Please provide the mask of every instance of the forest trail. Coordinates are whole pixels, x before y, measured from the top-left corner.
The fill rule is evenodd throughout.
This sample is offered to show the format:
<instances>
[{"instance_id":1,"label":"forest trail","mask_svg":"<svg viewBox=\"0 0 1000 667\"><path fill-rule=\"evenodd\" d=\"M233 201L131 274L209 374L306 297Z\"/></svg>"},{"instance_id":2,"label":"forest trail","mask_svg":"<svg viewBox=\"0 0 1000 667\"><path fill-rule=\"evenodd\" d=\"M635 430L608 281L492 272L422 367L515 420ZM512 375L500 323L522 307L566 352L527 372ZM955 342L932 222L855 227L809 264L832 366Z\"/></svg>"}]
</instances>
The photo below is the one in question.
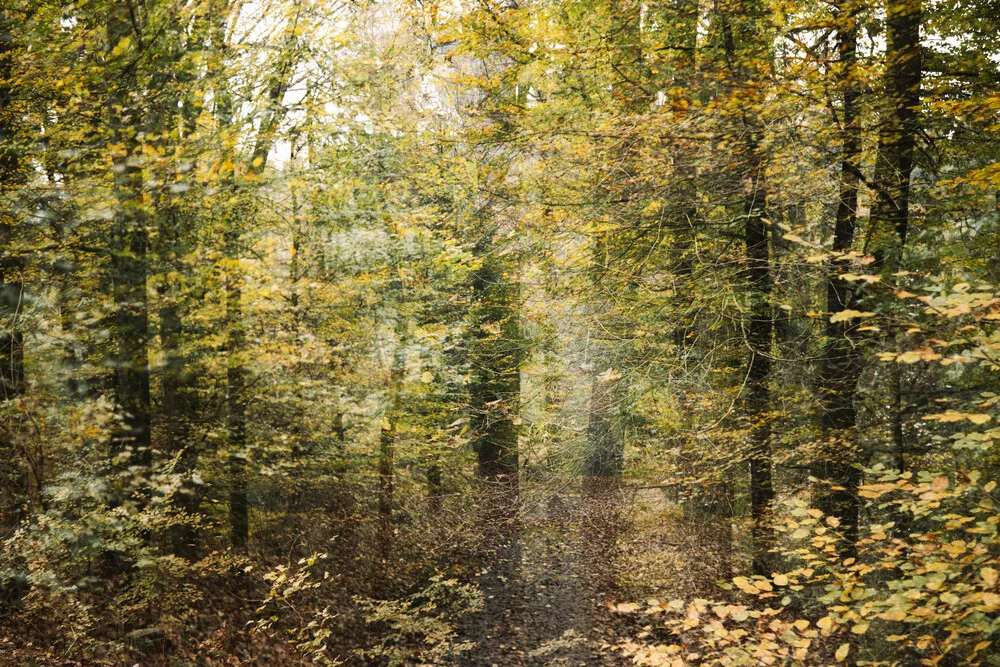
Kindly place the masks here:
<instances>
[{"instance_id":1,"label":"forest trail","mask_svg":"<svg viewBox=\"0 0 1000 667\"><path fill-rule=\"evenodd\" d=\"M616 575L615 548L601 549L602 539L595 539L595 524L615 523L616 530L623 529L618 520L579 495L554 495L545 503L539 503L536 510L525 512L517 546L506 551L514 562L497 562L492 571L483 573L481 585L487 597L484 612L468 617L461 627L461 640L475 644L457 663L466 667L569 665L573 667L623 665L628 661L616 654L599 650L600 644L611 638L606 633L613 619L605 604Z\"/></svg>"}]
</instances>

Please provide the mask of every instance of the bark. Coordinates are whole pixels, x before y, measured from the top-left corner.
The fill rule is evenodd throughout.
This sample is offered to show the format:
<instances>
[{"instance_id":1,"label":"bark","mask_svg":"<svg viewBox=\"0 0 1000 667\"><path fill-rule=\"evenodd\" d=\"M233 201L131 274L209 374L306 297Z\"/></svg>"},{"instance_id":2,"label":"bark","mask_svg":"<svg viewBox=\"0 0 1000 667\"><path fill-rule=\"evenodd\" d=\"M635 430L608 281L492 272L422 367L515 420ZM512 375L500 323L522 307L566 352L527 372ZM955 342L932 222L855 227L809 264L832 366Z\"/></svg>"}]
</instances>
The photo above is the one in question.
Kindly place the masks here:
<instances>
[{"instance_id":1,"label":"bark","mask_svg":"<svg viewBox=\"0 0 1000 667\"><path fill-rule=\"evenodd\" d=\"M181 483L174 496L174 505L190 519L199 511L200 499L199 491L191 478L199 452L191 439L191 419L197 408L192 380L182 348L184 336L180 306L169 299L159 310L161 345L165 359L162 381L162 413L164 425L165 450L176 458L175 472L181 476ZM172 527L171 538L173 554L194 561L198 557L198 535L189 522Z\"/></svg>"},{"instance_id":2,"label":"bark","mask_svg":"<svg viewBox=\"0 0 1000 667\"><path fill-rule=\"evenodd\" d=\"M394 497L394 468L396 429L394 424L387 417L380 430L378 457L379 490L378 501L378 568L384 574L389 565L392 547L392 521Z\"/></svg>"},{"instance_id":3,"label":"bark","mask_svg":"<svg viewBox=\"0 0 1000 667\"><path fill-rule=\"evenodd\" d=\"M488 566L481 585L488 597L487 614L500 612L511 601L512 587L520 558L519 529L519 468L516 420L519 412L521 351L519 312L520 303L518 282L508 275L505 263L498 255L492 234L481 239L475 248L483 264L473 275L473 342L470 350L474 377L470 394L471 424L475 435L474 446L478 459L478 476L481 483L478 514L482 533L482 557Z\"/></svg>"},{"instance_id":4,"label":"bark","mask_svg":"<svg viewBox=\"0 0 1000 667\"><path fill-rule=\"evenodd\" d=\"M378 564L382 580L385 580L392 553L393 537L393 514L395 502L395 482L394 478L397 430L397 420L400 413L399 396L405 369L405 352L407 341L407 324L401 313L397 313L398 320L396 326L397 339L390 370L389 385L386 410L381 427L378 454L378 472L379 480L377 540ZM402 304L402 287L396 280L396 290Z\"/></svg>"},{"instance_id":5,"label":"bark","mask_svg":"<svg viewBox=\"0 0 1000 667\"><path fill-rule=\"evenodd\" d=\"M922 73L920 34L922 9L920 0L891 0L887 5L887 32L885 96L887 106L881 122L876 180L877 188L875 205L872 212L873 224L891 226L898 241L888 251L886 259L891 270L898 270L910 225L909 215L910 181L913 168L919 121L918 111Z\"/></svg>"},{"instance_id":6,"label":"bark","mask_svg":"<svg viewBox=\"0 0 1000 667\"><path fill-rule=\"evenodd\" d=\"M21 263L11 252L15 221L14 214L4 209L0 213L0 306L3 316L3 329L0 333L0 400L9 401L24 392L23 351L23 333L17 323L23 300L23 285L21 279ZM21 162L15 143L15 121L12 106L13 91L8 83L13 76L13 51L14 47L11 20L0 10L0 197L0 201L7 201L15 187L22 183Z\"/></svg>"},{"instance_id":7,"label":"bark","mask_svg":"<svg viewBox=\"0 0 1000 667\"><path fill-rule=\"evenodd\" d=\"M861 131L858 106L860 97L855 78L857 39L857 7L849 0L841 0L835 10L839 66L841 153L840 183L832 249L834 256L828 266L826 344L821 362L819 395L821 404L821 425L826 437L816 476L832 485L832 490L822 490L818 508L839 519L848 545L856 543L859 515L857 488L861 478L851 437L856 421L855 392L860 370L860 361L852 321L832 322L833 316L851 307L854 296L852 284L840 278L849 269L848 261L840 256L852 249L855 234L859 184L857 170L861 149Z\"/></svg>"},{"instance_id":8,"label":"bark","mask_svg":"<svg viewBox=\"0 0 1000 667\"><path fill-rule=\"evenodd\" d=\"M255 206L234 175L231 188L236 202L230 213L225 234L225 254L231 265L225 280L227 347L227 424L229 435L229 466L230 488L229 508L230 540L235 550L245 549L249 538L249 500L246 464L248 396L244 352L246 338L242 307L242 276L237 268L242 252L244 224L255 216ZM285 28L281 53L273 71L265 84L267 106L264 110L246 170L246 180L252 184L263 175L276 133L286 111L282 104L296 61L296 14ZM220 125L227 129L233 122L233 103L229 92L223 85L218 92L220 96ZM217 33L225 35L224 20Z\"/></svg>"},{"instance_id":9,"label":"bark","mask_svg":"<svg viewBox=\"0 0 1000 667\"><path fill-rule=\"evenodd\" d=\"M896 367L893 371L893 394L892 423L894 454L897 471L901 474L906 471L906 446L904 436L904 406L902 396L902 378L903 372L902 365L896 363Z\"/></svg>"},{"instance_id":10,"label":"bark","mask_svg":"<svg viewBox=\"0 0 1000 667\"><path fill-rule=\"evenodd\" d=\"M114 186L117 204L110 237L112 293L115 305L114 321L117 352L115 375L115 395L124 417L112 437L113 457L127 451L130 464L136 471L135 485L142 486L152 460L150 445L150 400L148 303L147 299L148 241L147 221L142 199L141 147L134 140L135 132L141 125L141 104L136 95L135 84L124 63L124 58L121 63L113 61L108 80L108 108L112 142L117 145L113 158ZM114 49L124 37L131 37L134 26L130 3L116 0L109 7L107 28L108 48Z\"/></svg>"},{"instance_id":11,"label":"bark","mask_svg":"<svg viewBox=\"0 0 1000 667\"><path fill-rule=\"evenodd\" d=\"M19 321L24 292L21 276L21 263L11 253L16 220L12 212L0 209L0 328L0 402L6 403L14 400L24 392L25 386L23 356L24 340ZM22 182L21 156L17 152L15 118L12 106L13 91L10 86L14 71L13 57L14 53L13 21L0 9L0 202L7 203L14 189ZM7 482L11 488L4 488L5 501L0 513L5 525L14 525L21 517L23 505L40 492L41 472L29 456L23 462L15 450L16 418L12 417L0 426L0 454L10 467Z\"/></svg>"},{"instance_id":12,"label":"bark","mask_svg":"<svg viewBox=\"0 0 1000 667\"><path fill-rule=\"evenodd\" d=\"M249 538L249 503L246 477L247 409L246 372L242 355L245 344L245 327L242 308L242 276L238 271L232 270L227 273L225 289L226 298L227 362L227 426L229 441L229 472L230 480L229 509L230 541L235 550L245 549ZM239 256L240 230L231 228L226 234L226 254L234 264Z\"/></svg>"},{"instance_id":13,"label":"bark","mask_svg":"<svg viewBox=\"0 0 1000 667\"><path fill-rule=\"evenodd\" d=\"M474 322L476 339L473 344L474 380L471 391L472 424L476 437L474 448L477 453L479 477L488 485L505 488L515 501L517 492L518 464L517 436L515 423L519 411L521 350L519 314L519 286L505 272L490 239L478 249L483 263L473 276Z\"/></svg>"},{"instance_id":14,"label":"bark","mask_svg":"<svg viewBox=\"0 0 1000 667\"><path fill-rule=\"evenodd\" d=\"M427 490L429 501L429 508L433 516L439 516L443 508L443 474L442 467L438 459L434 458L427 468Z\"/></svg>"},{"instance_id":15,"label":"bark","mask_svg":"<svg viewBox=\"0 0 1000 667\"><path fill-rule=\"evenodd\" d=\"M592 487L586 481L592 477L616 477L621 475L624 455L624 444L620 420L615 404L620 375L614 367L615 351L613 342L588 336L588 362L591 368L591 390L588 419L587 442L587 451L584 463L584 491ZM609 279L609 258L608 235L602 233L595 239L591 273L595 304L593 316L599 323L597 328L605 332L610 326L609 310L605 296L601 292L602 282Z\"/></svg>"},{"instance_id":16,"label":"bark","mask_svg":"<svg viewBox=\"0 0 1000 667\"><path fill-rule=\"evenodd\" d=\"M746 334L750 357L748 362L745 407L750 424L750 455L753 570L756 574L769 574L769 552L773 545L773 530L770 524L774 494L772 478L770 395L771 360L773 331L773 314L770 299L773 285L770 267L768 236L768 223L764 218L765 193L761 181L762 177L757 145L753 143L748 147L751 158L751 183L745 204L745 236L751 305Z\"/></svg>"},{"instance_id":17,"label":"bark","mask_svg":"<svg viewBox=\"0 0 1000 667\"><path fill-rule=\"evenodd\" d=\"M769 242L769 223L765 215L767 199L761 143L763 132L761 120L751 112L741 111L739 116L742 144L736 157L744 191L743 210L749 310L743 326L749 355L746 373L746 385L743 406L750 431L748 447L752 532L753 570L755 574L769 574L770 551L774 542L771 520L773 496L770 409L770 384L774 318L770 301L773 288ZM731 6L723 6L719 16L724 53L733 77L728 86L730 94L738 96L741 110L750 107L762 96L763 70L769 59L768 46L757 32L764 19L762 9L754 2L737 2Z\"/></svg>"},{"instance_id":18,"label":"bark","mask_svg":"<svg viewBox=\"0 0 1000 667\"><path fill-rule=\"evenodd\" d=\"M693 324L691 314L691 305L694 301L694 285L691 280L694 269L693 251L697 214L697 171L695 165L694 147L680 142L675 148L673 170L676 181L676 196L677 207L672 222L672 229L677 241L677 262L674 271L679 284L678 296L682 305L678 324L673 332L673 342L682 353L693 339ZM697 25L699 14L698 2L690 0L678 0L673 8L674 38L680 47L674 55L674 71L672 85L681 90L689 89L698 82L697 57ZM674 111L678 122L684 122L690 102L686 97Z\"/></svg>"},{"instance_id":19,"label":"bark","mask_svg":"<svg viewBox=\"0 0 1000 667\"><path fill-rule=\"evenodd\" d=\"M587 437L588 441L588 453L584 473L585 477L620 477L623 465L624 443L619 422L616 416L613 392L616 380L604 378L595 369L592 380ZM612 366L601 364L605 371L613 371Z\"/></svg>"}]
</instances>

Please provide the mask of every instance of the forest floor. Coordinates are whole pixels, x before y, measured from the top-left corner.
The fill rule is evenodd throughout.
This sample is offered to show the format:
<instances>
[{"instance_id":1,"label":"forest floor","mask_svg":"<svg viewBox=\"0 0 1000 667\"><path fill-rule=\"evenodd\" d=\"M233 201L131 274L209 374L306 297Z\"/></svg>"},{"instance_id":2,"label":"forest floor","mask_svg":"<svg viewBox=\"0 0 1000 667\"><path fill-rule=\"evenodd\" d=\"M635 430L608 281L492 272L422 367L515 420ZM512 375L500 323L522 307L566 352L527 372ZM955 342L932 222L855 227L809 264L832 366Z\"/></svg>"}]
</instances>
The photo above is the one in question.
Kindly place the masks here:
<instances>
[{"instance_id":1,"label":"forest floor","mask_svg":"<svg viewBox=\"0 0 1000 667\"><path fill-rule=\"evenodd\" d=\"M622 635L624 618L611 612L610 605L637 593L625 571L636 565L628 559L629 545L650 536L634 532L634 499L616 498L588 499L575 494L552 497L536 509L525 513L517 550L511 551L515 564L498 563L497 568L505 573L496 578L496 572L485 575L482 587L488 596L484 612L470 616L461 625L461 639L475 644L457 663L467 667L491 667L561 665L578 667L632 664L630 659L611 649Z\"/></svg>"},{"instance_id":2,"label":"forest floor","mask_svg":"<svg viewBox=\"0 0 1000 667\"><path fill-rule=\"evenodd\" d=\"M505 530L510 539L486 554L490 567L470 573L486 599L482 610L459 617L453 644L462 643L469 648L443 663L467 667L537 667L545 665L573 667L616 667L633 663L619 648L642 632L639 616L614 612L615 604L641 601L653 597L664 600L708 593L733 565L725 554L733 552L733 543L713 538L705 521L691 521L659 491L642 492L617 486L611 493L587 493L578 483L562 481L553 488L522 488L521 511ZM250 665L307 664L277 632L248 636L245 600L232 598L230 608L222 604L228 597L216 590L215 605L208 604L200 613L199 629L188 638L178 636L176 650L140 657L126 664L150 667L181 665ZM37 645L15 646L14 635L5 638L0 632L0 665L119 665L114 659L77 663ZM345 624L336 630L345 643L335 648L347 665L376 664L358 654L354 648L365 627L362 620L347 614L336 617ZM333 604L344 607L348 601L324 598L330 588L316 591L317 600L302 600L303 607ZM486 550L489 540L484 537L480 546Z\"/></svg>"}]
</instances>

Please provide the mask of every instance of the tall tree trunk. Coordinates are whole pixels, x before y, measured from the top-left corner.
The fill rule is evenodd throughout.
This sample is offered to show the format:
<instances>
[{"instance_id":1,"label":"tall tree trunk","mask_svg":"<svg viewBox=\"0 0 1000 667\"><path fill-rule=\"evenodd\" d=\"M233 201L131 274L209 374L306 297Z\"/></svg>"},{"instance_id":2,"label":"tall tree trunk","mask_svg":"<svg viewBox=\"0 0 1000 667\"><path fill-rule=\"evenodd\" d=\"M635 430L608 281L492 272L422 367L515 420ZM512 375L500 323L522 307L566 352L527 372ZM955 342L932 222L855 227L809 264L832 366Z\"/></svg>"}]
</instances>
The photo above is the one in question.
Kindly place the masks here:
<instances>
[{"instance_id":1,"label":"tall tree trunk","mask_svg":"<svg viewBox=\"0 0 1000 667\"><path fill-rule=\"evenodd\" d=\"M174 503L185 515L185 521L190 521L197 514L200 502L200 494L191 477L199 453L190 436L191 420L196 409L195 396L191 375L182 347L184 338L180 305L177 293L168 293L159 311L160 339L165 360L162 381L162 413L164 425L165 450L177 459L175 471L182 479L174 497ZM189 522L174 526L171 532L172 551L176 555L196 561L198 550L198 535Z\"/></svg>"},{"instance_id":2,"label":"tall tree trunk","mask_svg":"<svg viewBox=\"0 0 1000 667\"><path fill-rule=\"evenodd\" d=\"M591 388L588 419L586 456L584 463L584 490L605 488L609 479L621 476L624 454L624 442L619 411L615 403L622 374L614 368L615 356L614 342L588 335L587 349ZM595 240L591 271L594 306L593 317L599 321L596 330L609 331L607 299L614 295L601 293L602 281L608 278L609 268L609 252L607 235L601 232ZM592 478L602 478L595 484L589 483Z\"/></svg>"},{"instance_id":3,"label":"tall tree trunk","mask_svg":"<svg viewBox=\"0 0 1000 667\"><path fill-rule=\"evenodd\" d=\"M769 223L765 216L767 201L764 160L762 154L763 124L755 112L740 111L738 131L743 140L737 156L744 195L742 208L747 269L749 310L744 326L749 355L743 405L750 432L748 449L752 530L753 571L758 574L769 574L769 552L774 544L771 520L773 496L770 409L770 384L774 317L770 300L773 289L768 232ZM739 96L740 109L753 108L762 100L765 68L768 64L770 44L759 33L765 20L762 7L752 0L737 2L723 7L719 15L725 58L733 77L728 92Z\"/></svg>"},{"instance_id":4,"label":"tall tree trunk","mask_svg":"<svg viewBox=\"0 0 1000 667\"><path fill-rule=\"evenodd\" d=\"M435 456L428 465L426 473L428 499L430 512L432 516L439 516L443 508L443 473L441 464L439 458Z\"/></svg>"},{"instance_id":5,"label":"tall tree trunk","mask_svg":"<svg viewBox=\"0 0 1000 667\"><path fill-rule=\"evenodd\" d=\"M148 242L147 219L142 197L141 148L134 139L141 122L140 103L133 78L128 72L126 62L128 58L124 54L109 58L108 95L109 124L116 149L113 155L114 185L117 205L111 231L111 279L115 310L114 320L117 349L115 380L116 398L124 417L112 437L113 456L128 450L130 464L137 473L132 485L143 487L152 458L150 444L150 393L147 284L148 262ZM132 39L135 23L131 3L114 0L108 10L107 34L109 51L115 49L124 38Z\"/></svg>"},{"instance_id":6,"label":"tall tree trunk","mask_svg":"<svg viewBox=\"0 0 1000 667\"><path fill-rule=\"evenodd\" d=\"M378 457L378 469L379 483L377 540L379 579L384 581L389 570L392 553L393 535L393 514L395 502L395 469L397 422L401 408L399 404L401 386L404 378L408 323L402 313L397 311L396 338L390 369L387 402L380 430ZM395 280L395 291L399 296L397 308L403 304L402 282Z\"/></svg>"},{"instance_id":7,"label":"tall tree trunk","mask_svg":"<svg viewBox=\"0 0 1000 667\"><path fill-rule=\"evenodd\" d=\"M249 536L249 502L246 477L247 411L246 373L244 365L245 327L242 308L242 275L236 267L239 258L240 230L231 227L226 233L226 254L233 268L227 272L225 287L226 306L227 356L227 426L229 442L229 475L230 479L229 508L230 540L234 550L242 550L246 548Z\"/></svg>"},{"instance_id":8,"label":"tall tree trunk","mask_svg":"<svg viewBox=\"0 0 1000 667\"><path fill-rule=\"evenodd\" d=\"M747 372L745 409L750 423L750 451L752 540L754 574L769 575L770 551L773 545L773 530L771 524L772 503L774 496L772 477L770 394L771 361L773 332L773 312L770 300L773 285L770 267L768 223L764 217L766 198L757 142L753 139L748 146L750 183L745 205L745 239L750 287L750 307L749 320L746 325L746 336L750 355Z\"/></svg>"},{"instance_id":9,"label":"tall tree trunk","mask_svg":"<svg viewBox=\"0 0 1000 667\"><path fill-rule=\"evenodd\" d=\"M243 230L248 221L255 217L256 207L252 198L233 173L231 191L236 204L231 207L225 238L225 255L231 265L225 280L227 346L227 424L229 435L229 462L230 492L229 505L230 539L234 549L245 550L249 537L249 499L246 464L248 393L244 359L246 338L242 307L242 275L237 266L243 250ZM264 110L246 169L246 182L254 185L264 173L277 131L286 111L282 103L295 67L297 54L296 37L299 15L297 11L285 26L281 50L273 71L265 83L267 106ZM233 101L230 93L223 84L217 92L220 96L219 126L230 129L234 119ZM221 20L217 32L224 55L229 51L225 41L226 22ZM235 137L229 137L227 150L232 150Z\"/></svg>"},{"instance_id":10,"label":"tall tree trunk","mask_svg":"<svg viewBox=\"0 0 1000 667\"><path fill-rule=\"evenodd\" d=\"M24 392L25 386L23 359L23 333L19 325L23 296L20 261L15 258L12 249L16 220L13 211L0 209L0 328L0 403L13 401ZM21 159L16 146L15 118L12 106L13 91L10 83L14 75L13 58L14 45L12 20L0 9L0 201L9 201L14 188L23 181ZM30 502L33 487L40 487L40 472L33 465L31 460L20 461L14 446L16 421L12 418L0 425L0 455L9 468L3 489L5 502L0 507L0 518L4 525L13 525L19 520L25 503Z\"/></svg>"},{"instance_id":11,"label":"tall tree trunk","mask_svg":"<svg viewBox=\"0 0 1000 667\"><path fill-rule=\"evenodd\" d=\"M519 508L519 459L516 421L519 413L521 352L519 287L494 244L493 234L489 234L478 242L475 250L483 263L473 276L473 337L471 355L473 374L470 401L472 430L475 435L474 446L478 459L478 475L481 485L479 518L481 522L483 555L488 565L482 586L489 596L488 603L496 614L508 604L520 557L518 512Z\"/></svg>"},{"instance_id":12,"label":"tall tree trunk","mask_svg":"<svg viewBox=\"0 0 1000 667\"><path fill-rule=\"evenodd\" d=\"M473 346L474 380L471 393L473 427L476 438L474 447L478 457L478 473L485 484L506 490L512 501L516 501L518 474L517 434L515 424L519 412L521 349L519 314L519 287L515 278L509 277L492 244L492 237L477 249L483 263L473 276L475 339Z\"/></svg>"},{"instance_id":13,"label":"tall tree trunk","mask_svg":"<svg viewBox=\"0 0 1000 667\"><path fill-rule=\"evenodd\" d=\"M854 241L858 200L858 166L861 148L861 131L858 106L860 96L856 81L857 15L859 8L850 0L839 0L834 17L837 27L837 43L840 68L838 72L841 108L841 156L840 181L832 250L834 257L828 265L826 343L820 369L821 426L827 437L816 476L832 484L834 490L823 490L818 506L822 511L839 518L848 545L853 544L857 538L859 511L857 489L860 479L856 452L849 436L856 422L855 390L860 370L860 361L851 320L833 322L835 315L852 306L853 289L850 283L841 279L841 275L849 269L849 262L843 255L850 251Z\"/></svg>"},{"instance_id":14,"label":"tall tree trunk","mask_svg":"<svg viewBox=\"0 0 1000 667\"><path fill-rule=\"evenodd\" d=\"M872 212L873 225L889 224L895 232L898 242L887 253L886 261L892 270L898 270L907 238L909 227L910 180L913 168L919 121L918 111L922 73L920 34L922 9L920 0L890 0L887 4L887 30L885 97L888 108L882 111L876 179L877 188L875 205Z\"/></svg>"},{"instance_id":15,"label":"tall tree trunk","mask_svg":"<svg viewBox=\"0 0 1000 667\"><path fill-rule=\"evenodd\" d=\"M584 472L585 478L615 478L620 477L623 465L623 436L620 423L616 416L613 391L617 380L613 377L614 369L608 364L602 363L596 368L592 369L591 390L587 431L588 449ZM596 372L603 367L603 373ZM606 353L607 349L602 349L601 353Z\"/></svg>"},{"instance_id":16,"label":"tall tree trunk","mask_svg":"<svg viewBox=\"0 0 1000 667\"><path fill-rule=\"evenodd\" d=\"M386 572L389 567L392 548L392 530L394 495L394 473L396 434L396 427L392 420L395 415L387 414L383 421L380 430L378 457L379 492L378 499L377 553L378 568L383 576L379 578L384 581Z\"/></svg>"}]
</instances>

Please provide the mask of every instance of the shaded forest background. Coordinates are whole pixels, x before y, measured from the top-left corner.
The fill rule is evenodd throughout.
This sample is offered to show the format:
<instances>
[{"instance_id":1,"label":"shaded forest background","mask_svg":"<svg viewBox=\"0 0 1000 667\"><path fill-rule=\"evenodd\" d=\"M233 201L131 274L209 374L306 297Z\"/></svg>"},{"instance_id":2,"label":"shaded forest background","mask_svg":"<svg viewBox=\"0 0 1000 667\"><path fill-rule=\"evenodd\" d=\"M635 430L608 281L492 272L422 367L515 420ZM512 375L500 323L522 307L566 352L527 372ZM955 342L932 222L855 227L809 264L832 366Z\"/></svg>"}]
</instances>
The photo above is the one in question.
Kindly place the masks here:
<instances>
[{"instance_id":1,"label":"shaded forest background","mask_svg":"<svg viewBox=\"0 0 1000 667\"><path fill-rule=\"evenodd\" d=\"M1000 5L994 0L482 0L450 3L433 0L6 0L0 15L0 663L13 665L376 664L907 665L1000 664L997 411L1000 364Z\"/></svg>"}]
</instances>

